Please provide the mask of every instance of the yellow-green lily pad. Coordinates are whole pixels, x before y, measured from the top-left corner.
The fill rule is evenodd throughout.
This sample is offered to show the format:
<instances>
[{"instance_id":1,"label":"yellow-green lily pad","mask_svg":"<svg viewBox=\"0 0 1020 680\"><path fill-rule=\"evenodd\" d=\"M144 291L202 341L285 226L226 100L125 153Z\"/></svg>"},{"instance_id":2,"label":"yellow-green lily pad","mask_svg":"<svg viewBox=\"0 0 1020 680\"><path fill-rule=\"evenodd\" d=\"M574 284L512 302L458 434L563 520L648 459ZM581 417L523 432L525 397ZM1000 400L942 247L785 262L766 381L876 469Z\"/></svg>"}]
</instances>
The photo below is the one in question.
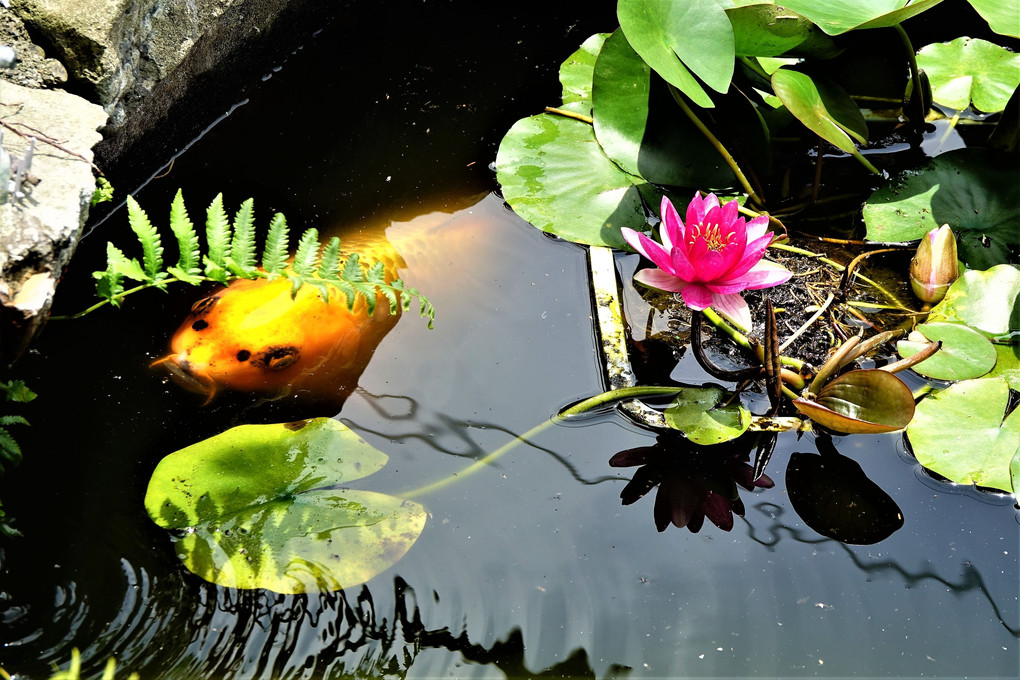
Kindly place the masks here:
<instances>
[{"instance_id":1,"label":"yellow-green lily pad","mask_svg":"<svg viewBox=\"0 0 1020 680\"><path fill-rule=\"evenodd\" d=\"M901 357L907 358L926 348L931 342L940 341L942 345L937 353L912 367L914 371L928 377L943 380L961 380L975 378L986 374L994 367L997 357L995 348L987 338L977 331L965 325L949 323L928 323L918 326L916 330L923 338L919 341L912 339L902 340L897 343L897 351Z\"/></svg>"}]
</instances>

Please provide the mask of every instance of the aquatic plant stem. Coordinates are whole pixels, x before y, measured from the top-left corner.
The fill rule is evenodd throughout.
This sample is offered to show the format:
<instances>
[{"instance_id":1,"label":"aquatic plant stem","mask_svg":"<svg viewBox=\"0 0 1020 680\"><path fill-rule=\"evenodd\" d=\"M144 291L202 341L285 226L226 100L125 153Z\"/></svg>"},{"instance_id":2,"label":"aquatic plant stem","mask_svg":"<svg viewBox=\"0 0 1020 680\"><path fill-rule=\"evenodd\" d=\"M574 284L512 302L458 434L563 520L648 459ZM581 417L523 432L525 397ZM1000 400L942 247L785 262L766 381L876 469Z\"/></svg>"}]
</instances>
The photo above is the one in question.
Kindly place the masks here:
<instances>
[{"instance_id":1,"label":"aquatic plant stem","mask_svg":"<svg viewBox=\"0 0 1020 680\"><path fill-rule=\"evenodd\" d=\"M573 416L577 416L609 403L622 400L648 396L668 396L677 394L684 388L676 387L650 386L633 386L611 390L584 400L560 412L551 418L539 424L453 475L402 494L405 498L414 498L437 491L482 469L490 467L493 462L519 445L525 443L550 427L566 420Z\"/></svg>"},{"instance_id":2,"label":"aquatic plant stem","mask_svg":"<svg viewBox=\"0 0 1020 680\"><path fill-rule=\"evenodd\" d=\"M912 83L915 91L914 94L919 95L918 88L922 87L920 79L920 73L914 49L908 35L899 22L893 25L905 48Z\"/></svg>"},{"instance_id":3,"label":"aquatic plant stem","mask_svg":"<svg viewBox=\"0 0 1020 680\"><path fill-rule=\"evenodd\" d=\"M680 92L675 87L670 86L670 91L674 99L687 116L712 145L731 169L750 199L758 205L763 205L763 201L753 188L733 157L725 147L714 135L697 116L684 100Z\"/></svg>"},{"instance_id":4,"label":"aquatic plant stem","mask_svg":"<svg viewBox=\"0 0 1020 680\"><path fill-rule=\"evenodd\" d=\"M755 352L747 336L741 333L727 322L714 310L710 308L702 310L706 319L720 330L730 337L735 343L750 352ZM798 371L804 368L804 361L792 357L780 356L782 365L788 366Z\"/></svg>"}]
</instances>

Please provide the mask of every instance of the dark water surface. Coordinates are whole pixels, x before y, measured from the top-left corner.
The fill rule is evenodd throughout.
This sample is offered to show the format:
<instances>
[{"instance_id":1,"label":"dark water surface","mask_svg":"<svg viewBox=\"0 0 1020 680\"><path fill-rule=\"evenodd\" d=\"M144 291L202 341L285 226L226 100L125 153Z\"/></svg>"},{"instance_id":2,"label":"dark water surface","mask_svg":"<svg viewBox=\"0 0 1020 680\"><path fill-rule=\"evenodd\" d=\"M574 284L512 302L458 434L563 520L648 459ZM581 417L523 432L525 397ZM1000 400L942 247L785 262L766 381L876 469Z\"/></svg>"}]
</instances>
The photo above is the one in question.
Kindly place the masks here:
<instances>
[{"instance_id":1,"label":"dark water surface","mask_svg":"<svg viewBox=\"0 0 1020 680\"><path fill-rule=\"evenodd\" d=\"M169 534L150 522L141 503L149 476L162 456L234 425L320 415L324 405L293 400L264 404L235 395L205 405L147 368L198 294L180 289L166 296L153 293L78 321L53 323L15 372L42 396L22 410L33 426L16 430L26 461L0 479L0 497L25 537L0 541L0 666L20 677L46 678L50 663L66 664L73 646L82 650L86 669L97 676L108 655L144 678L499 677L1017 677L1018 527L1011 500L939 483L922 473L896 436L848 436L835 442L903 511L904 527L875 546L849 546L817 534L793 511L783 478L793 453L817 453L814 436L783 435L768 470L776 488L741 494L747 514L726 533L707 521L699 533L653 525L654 492L625 507L619 495L636 468L610 468L608 458L620 451L656 444L656 436L612 412L548 430L479 473L421 498L431 515L420 539L397 565L366 584L343 592L290 596L228 589L206 583L179 565ZM525 2L473 16L474 3L409 3L404 15L353 8L281 55L282 68L136 197L160 223L176 187L183 186L194 218L219 190L231 210L250 195L263 225L272 211L283 210L295 231L312 225L330 233L382 230L409 263L404 277L428 293L438 311L435 331L409 314L386 336L339 416L391 458L363 487L396 495L453 474L574 401L604 390L582 248L548 238L513 215L496 195L489 165L503 133L515 119L557 102L556 67L589 33L614 28L613 3L548 7ZM89 270L99 267L106 240L128 231L122 209L86 239L57 306L69 313L88 304ZM637 258L621 255L619 265L627 281ZM685 361L675 378L701 380ZM727 450L737 458L754 450L736 443Z\"/></svg>"}]
</instances>

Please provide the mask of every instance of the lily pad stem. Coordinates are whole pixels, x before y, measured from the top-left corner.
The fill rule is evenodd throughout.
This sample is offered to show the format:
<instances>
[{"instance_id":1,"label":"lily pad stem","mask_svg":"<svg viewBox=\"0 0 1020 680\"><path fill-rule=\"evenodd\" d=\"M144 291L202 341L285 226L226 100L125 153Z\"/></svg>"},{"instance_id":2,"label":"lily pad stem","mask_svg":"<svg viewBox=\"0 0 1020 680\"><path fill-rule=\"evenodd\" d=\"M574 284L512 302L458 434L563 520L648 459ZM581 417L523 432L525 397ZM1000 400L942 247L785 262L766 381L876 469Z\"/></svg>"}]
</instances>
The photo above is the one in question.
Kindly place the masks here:
<instances>
[{"instance_id":1,"label":"lily pad stem","mask_svg":"<svg viewBox=\"0 0 1020 680\"><path fill-rule=\"evenodd\" d=\"M435 492L480 470L488 467L499 458L519 445L526 443L550 427L566 420L573 416L581 415L599 407L617 401L647 396L668 396L678 394L684 388L657 386L631 386L608 391L581 401L567 408L483 457L456 474L407 492L401 493L402 497L413 498Z\"/></svg>"},{"instance_id":2,"label":"lily pad stem","mask_svg":"<svg viewBox=\"0 0 1020 680\"><path fill-rule=\"evenodd\" d=\"M920 75L915 52L908 35L899 22L893 25L904 46L906 51L911 80L915 88L919 88L921 85Z\"/></svg>"},{"instance_id":3,"label":"lily pad stem","mask_svg":"<svg viewBox=\"0 0 1020 680\"><path fill-rule=\"evenodd\" d=\"M674 99L687 116L712 145L731 169L750 199L758 206L764 203L752 187L734 158L725 147L702 122L687 104L678 90L670 85L670 91Z\"/></svg>"}]
</instances>

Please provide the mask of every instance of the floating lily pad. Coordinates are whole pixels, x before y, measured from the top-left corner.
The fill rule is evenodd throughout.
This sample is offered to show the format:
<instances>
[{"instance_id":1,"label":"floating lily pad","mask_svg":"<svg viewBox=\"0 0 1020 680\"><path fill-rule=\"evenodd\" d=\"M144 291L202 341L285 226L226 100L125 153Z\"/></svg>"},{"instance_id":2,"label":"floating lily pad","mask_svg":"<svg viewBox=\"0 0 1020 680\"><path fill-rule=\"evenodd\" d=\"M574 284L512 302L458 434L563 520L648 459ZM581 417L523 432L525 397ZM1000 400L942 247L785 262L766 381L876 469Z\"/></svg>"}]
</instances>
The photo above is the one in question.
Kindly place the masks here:
<instances>
[{"instance_id":1,"label":"floating lily pad","mask_svg":"<svg viewBox=\"0 0 1020 680\"><path fill-rule=\"evenodd\" d=\"M1020 411L1015 410L1006 417L1010 389L1004 379L985 379L961 381L920 401L913 421L906 429L915 456L921 465L957 483L984 486L1009 492L1013 490L1010 468L1020 446Z\"/></svg>"},{"instance_id":2,"label":"floating lily pad","mask_svg":"<svg viewBox=\"0 0 1020 680\"><path fill-rule=\"evenodd\" d=\"M994 344L997 355L995 367L983 377L988 378L998 377L1006 380L1012 390L1020 391L1020 344Z\"/></svg>"},{"instance_id":3,"label":"floating lily pad","mask_svg":"<svg viewBox=\"0 0 1020 680\"><path fill-rule=\"evenodd\" d=\"M795 407L813 420L832 430L850 434L890 432L904 428L914 415L914 400L909 388L893 374L875 369L850 371L826 384L820 391L815 400L797 399L793 402Z\"/></svg>"},{"instance_id":4,"label":"floating lily pad","mask_svg":"<svg viewBox=\"0 0 1020 680\"><path fill-rule=\"evenodd\" d=\"M782 67L772 75L771 82L775 93L792 114L813 132L845 152L859 155L855 142L865 145L868 133L866 123L860 110L845 91L833 82L820 78L814 79L806 74Z\"/></svg>"},{"instance_id":5,"label":"floating lily pad","mask_svg":"<svg viewBox=\"0 0 1020 680\"><path fill-rule=\"evenodd\" d=\"M864 208L863 215L867 228L866 238L873 241L900 242L920 239L932 229L948 223L957 235L959 256L971 269L984 269L1009 261L1011 249L1020 245L1020 201L1015 200L1016 187L1020 185L1020 166L1013 156L976 148L965 148L939 155L919 170L903 172L869 198Z\"/></svg>"},{"instance_id":6,"label":"floating lily pad","mask_svg":"<svg viewBox=\"0 0 1020 680\"><path fill-rule=\"evenodd\" d=\"M592 103L592 83L595 64L603 45L610 34L601 32L590 37L560 66L559 77L563 92L562 96L563 108L585 115L590 115Z\"/></svg>"},{"instance_id":7,"label":"floating lily pad","mask_svg":"<svg viewBox=\"0 0 1020 680\"><path fill-rule=\"evenodd\" d=\"M817 29L811 21L771 3L745 5L725 10L730 20L735 38L735 52L737 56L772 57L784 54L807 40Z\"/></svg>"},{"instance_id":8,"label":"floating lily pad","mask_svg":"<svg viewBox=\"0 0 1020 680\"><path fill-rule=\"evenodd\" d=\"M711 445L735 439L747 430L751 421L751 413L738 402L724 406L730 395L720 387L686 388L665 411L665 419L669 426L684 433L691 441L701 445Z\"/></svg>"},{"instance_id":9,"label":"floating lily pad","mask_svg":"<svg viewBox=\"0 0 1020 680\"><path fill-rule=\"evenodd\" d=\"M150 516L160 527L181 532L175 545L179 557L189 570L212 583L240 589L264 588L285 594L347 588L363 583L394 564L406 553L425 527L426 511L417 503L373 492L341 489L336 486L372 474L383 466L388 458L336 420L319 418L298 423L239 426L166 456L156 467L148 486L144 504Z\"/></svg>"},{"instance_id":10,"label":"floating lily pad","mask_svg":"<svg viewBox=\"0 0 1020 680\"><path fill-rule=\"evenodd\" d=\"M686 0L680 3L669 0L618 0L617 11L620 26L634 50L662 77L685 94L700 107L710 108L715 105L695 76L717 92L725 92L729 87L734 67L734 37L729 18L716 0Z\"/></svg>"},{"instance_id":11,"label":"floating lily pad","mask_svg":"<svg viewBox=\"0 0 1020 680\"><path fill-rule=\"evenodd\" d=\"M1020 55L987 41L960 36L950 42L927 45L917 52L918 67L925 71L931 85L934 102L958 110L966 109L973 102L974 108L987 113L1001 112L1020 82Z\"/></svg>"},{"instance_id":12,"label":"floating lily pad","mask_svg":"<svg viewBox=\"0 0 1020 680\"><path fill-rule=\"evenodd\" d=\"M858 28L875 28L892 26L920 13L937 4L943 0L827 0L823 3L816 0L782 0L781 5L811 20L829 35L836 35Z\"/></svg>"},{"instance_id":13,"label":"floating lily pad","mask_svg":"<svg viewBox=\"0 0 1020 680\"><path fill-rule=\"evenodd\" d=\"M618 30L606 41L595 66L592 87L595 134L605 153L625 171L653 183L676 186L709 188L729 185L733 180L733 173L707 139L679 109L668 92L666 85L633 50L622 32Z\"/></svg>"},{"instance_id":14,"label":"floating lily pad","mask_svg":"<svg viewBox=\"0 0 1020 680\"><path fill-rule=\"evenodd\" d=\"M949 288L945 298L932 309L929 315L929 322L944 322L964 324L980 332L995 342L1011 344L1020 343L1020 267L1005 264L992 267L986 271L968 270Z\"/></svg>"},{"instance_id":15,"label":"floating lily pad","mask_svg":"<svg viewBox=\"0 0 1020 680\"><path fill-rule=\"evenodd\" d=\"M927 347L930 342L941 341L942 345L934 355L913 366L912 370L925 376L941 380L964 380L978 377L986 374L994 367L997 357L995 348L987 338L977 331L965 325L949 323L926 323L917 327L916 331L927 340L917 341L912 339L902 340L897 343L897 351L901 357L906 358L914 355Z\"/></svg>"}]
</instances>

